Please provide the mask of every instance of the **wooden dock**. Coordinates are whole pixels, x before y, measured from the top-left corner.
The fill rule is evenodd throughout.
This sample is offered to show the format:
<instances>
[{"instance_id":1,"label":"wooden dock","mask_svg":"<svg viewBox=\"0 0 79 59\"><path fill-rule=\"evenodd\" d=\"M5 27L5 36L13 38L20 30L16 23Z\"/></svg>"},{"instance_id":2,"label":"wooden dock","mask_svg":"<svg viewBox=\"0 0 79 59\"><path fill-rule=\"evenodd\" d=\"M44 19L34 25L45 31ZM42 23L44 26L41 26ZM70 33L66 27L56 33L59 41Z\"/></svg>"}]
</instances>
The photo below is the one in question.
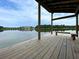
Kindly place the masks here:
<instances>
[{"instance_id":1,"label":"wooden dock","mask_svg":"<svg viewBox=\"0 0 79 59\"><path fill-rule=\"evenodd\" d=\"M20 44L15 45L7 48L1 49L0 50L0 59L79 59L79 41L77 40L73 41L69 36L63 36L61 35L57 36L53 35L55 36L51 35L47 35L49 36L45 36L41 38L43 39L39 40L35 39L24 42Z\"/></svg>"}]
</instances>

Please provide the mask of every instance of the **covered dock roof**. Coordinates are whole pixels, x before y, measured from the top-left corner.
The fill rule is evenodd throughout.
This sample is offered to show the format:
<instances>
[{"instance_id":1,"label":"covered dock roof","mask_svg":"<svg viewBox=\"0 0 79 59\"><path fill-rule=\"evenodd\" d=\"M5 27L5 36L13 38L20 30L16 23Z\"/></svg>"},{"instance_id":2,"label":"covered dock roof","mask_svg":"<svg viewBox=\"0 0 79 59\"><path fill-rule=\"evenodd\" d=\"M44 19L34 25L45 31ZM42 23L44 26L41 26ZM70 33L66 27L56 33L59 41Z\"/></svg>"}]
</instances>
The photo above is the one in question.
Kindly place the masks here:
<instances>
[{"instance_id":1,"label":"covered dock roof","mask_svg":"<svg viewBox=\"0 0 79 59\"><path fill-rule=\"evenodd\" d=\"M78 25L79 25L78 21L79 7L79 0L36 0L38 3L38 26L42 25L41 24L41 6L43 6L47 11L51 13L51 24L53 27L53 21L56 20L68 18L72 17L76 17L76 34L78 38ZM53 14L55 13L74 13L74 15L70 15L62 17L57 18L53 18ZM40 31L38 34L38 39L40 39ZM52 31L51 32L52 34Z\"/></svg>"},{"instance_id":2,"label":"covered dock roof","mask_svg":"<svg viewBox=\"0 0 79 59\"><path fill-rule=\"evenodd\" d=\"M79 5L79 0L36 0L39 4L43 6L45 9L51 13L75 13Z\"/></svg>"}]
</instances>

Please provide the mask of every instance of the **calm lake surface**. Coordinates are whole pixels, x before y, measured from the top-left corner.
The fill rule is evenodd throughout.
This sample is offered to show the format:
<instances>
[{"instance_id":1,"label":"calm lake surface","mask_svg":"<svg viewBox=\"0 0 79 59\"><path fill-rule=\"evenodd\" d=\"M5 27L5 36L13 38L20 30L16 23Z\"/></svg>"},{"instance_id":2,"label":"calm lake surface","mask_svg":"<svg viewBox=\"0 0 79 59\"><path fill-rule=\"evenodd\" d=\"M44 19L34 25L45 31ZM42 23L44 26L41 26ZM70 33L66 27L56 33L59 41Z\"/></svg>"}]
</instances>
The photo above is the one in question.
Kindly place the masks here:
<instances>
[{"instance_id":1,"label":"calm lake surface","mask_svg":"<svg viewBox=\"0 0 79 59\"><path fill-rule=\"evenodd\" d=\"M4 32L0 32L0 48L4 48L9 47L18 43L23 42L28 40L32 40L31 39L38 36L38 33L35 31L2 31ZM42 35L45 34L47 33L42 33ZM72 31L73 34L75 31ZM68 32L70 32L69 30Z\"/></svg>"},{"instance_id":2,"label":"calm lake surface","mask_svg":"<svg viewBox=\"0 0 79 59\"><path fill-rule=\"evenodd\" d=\"M8 47L13 45L24 41L29 40L37 36L37 32L33 31L2 31L4 32L0 32L0 48L3 48Z\"/></svg>"}]
</instances>

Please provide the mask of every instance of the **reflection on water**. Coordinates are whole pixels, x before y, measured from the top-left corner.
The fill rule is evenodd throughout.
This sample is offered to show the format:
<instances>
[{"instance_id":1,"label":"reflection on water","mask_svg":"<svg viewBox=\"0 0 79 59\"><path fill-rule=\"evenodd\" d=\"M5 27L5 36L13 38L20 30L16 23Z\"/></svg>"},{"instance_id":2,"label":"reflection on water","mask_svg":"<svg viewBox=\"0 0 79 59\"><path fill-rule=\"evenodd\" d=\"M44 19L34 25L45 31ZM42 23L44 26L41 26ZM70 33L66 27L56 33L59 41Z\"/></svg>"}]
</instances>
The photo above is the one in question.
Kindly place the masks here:
<instances>
[{"instance_id":1,"label":"reflection on water","mask_svg":"<svg viewBox=\"0 0 79 59\"><path fill-rule=\"evenodd\" d=\"M15 30L17 31L6 31L0 32L0 48L2 48L14 45L14 44L28 40L33 38L37 36L37 32L33 31L19 31Z\"/></svg>"},{"instance_id":2,"label":"reflection on water","mask_svg":"<svg viewBox=\"0 0 79 59\"><path fill-rule=\"evenodd\" d=\"M3 48L11 46L16 44L22 42L32 39L35 37L38 37L38 32L34 31L35 30L31 31L29 31L25 30L27 31L23 30L25 31L21 30L22 31L16 30L8 30L4 31L0 31L0 48ZM43 32L41 35L44 34ZM46 33L45 32L45 34L46 34Z\"/></svg>"},{"instance_id":3,"label":"reflection on water","mask_svg":"<svg viewBox=\"0 0 79 59\"><path fill-rule=\"evenodd\" d=\"M0 30L0 32L3 32L5 30Z\"/></svg>"}]
</instances>

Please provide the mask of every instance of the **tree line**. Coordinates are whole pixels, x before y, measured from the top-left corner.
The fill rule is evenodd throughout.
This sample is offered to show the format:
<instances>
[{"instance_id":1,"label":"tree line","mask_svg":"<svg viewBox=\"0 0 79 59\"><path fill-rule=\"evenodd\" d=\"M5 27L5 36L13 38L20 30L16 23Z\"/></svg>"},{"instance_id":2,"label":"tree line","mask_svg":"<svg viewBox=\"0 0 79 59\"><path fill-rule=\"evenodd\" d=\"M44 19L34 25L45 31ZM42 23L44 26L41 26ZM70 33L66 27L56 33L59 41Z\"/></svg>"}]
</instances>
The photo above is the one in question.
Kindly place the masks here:
<instances>
[{"instance_id":1,"label":"tree line","mask_svg":"<svg viewBox=\"0 0 79 59\"><path fill-rule=\"evenodd\" d=\"M76 30L76 26L72 25L74 26L66 25L52 25L54 26L48 25L42 25L38 26L38 24L35 28L36 31L58 31L62 30L60 31L71 30Z\"/></svg>"}]
</instances>

